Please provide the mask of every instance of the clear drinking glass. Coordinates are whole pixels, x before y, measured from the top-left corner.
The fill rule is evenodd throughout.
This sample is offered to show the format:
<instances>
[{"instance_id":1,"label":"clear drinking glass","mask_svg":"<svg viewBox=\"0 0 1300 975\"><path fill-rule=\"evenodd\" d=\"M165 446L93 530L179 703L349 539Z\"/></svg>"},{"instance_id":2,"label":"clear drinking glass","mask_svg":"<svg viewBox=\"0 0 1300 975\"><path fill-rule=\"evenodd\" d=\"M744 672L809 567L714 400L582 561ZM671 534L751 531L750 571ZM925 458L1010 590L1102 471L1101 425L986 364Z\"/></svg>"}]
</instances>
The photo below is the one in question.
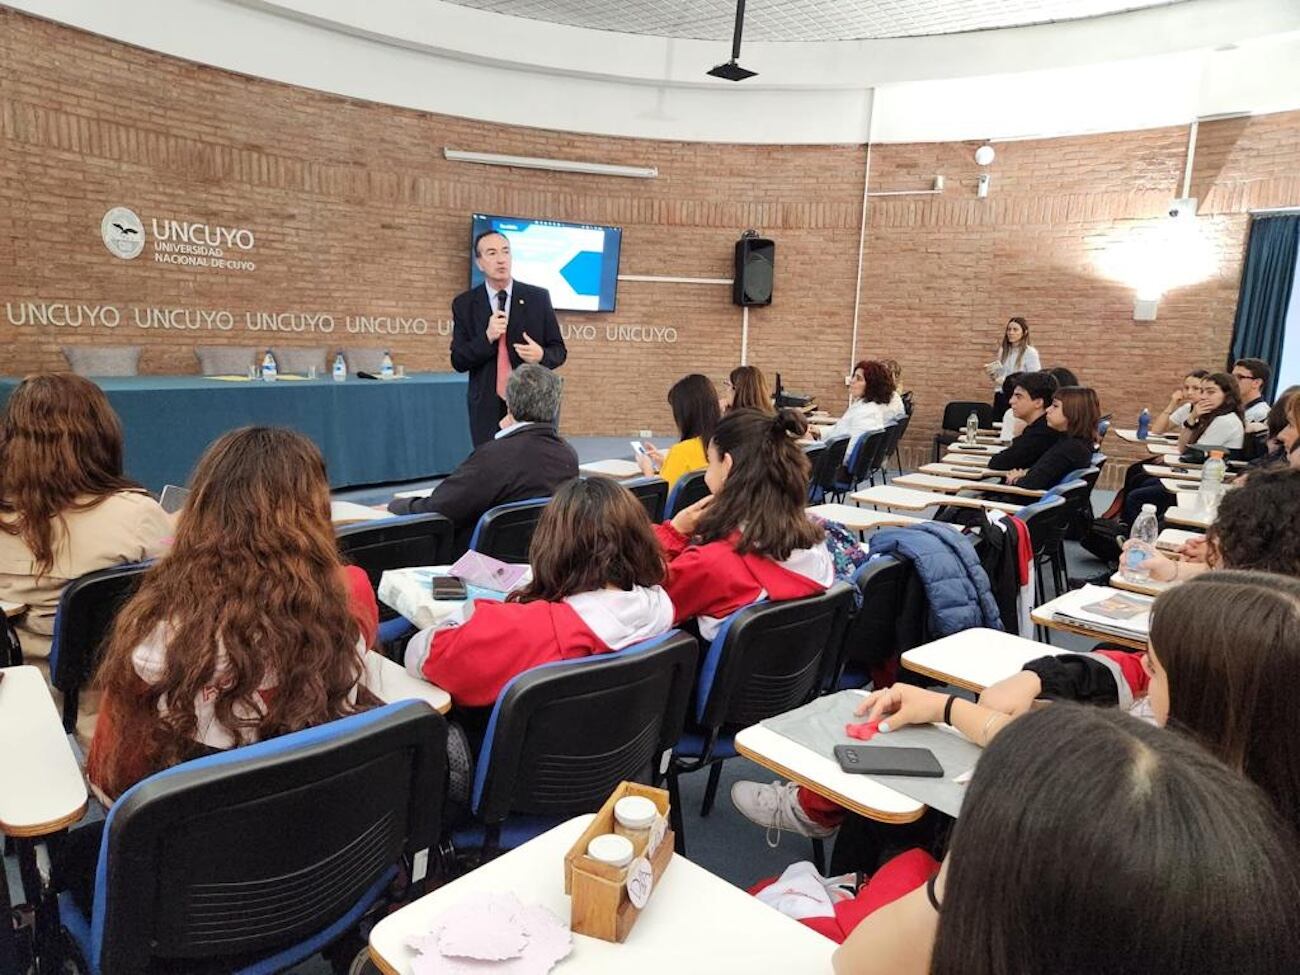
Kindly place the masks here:
<instances>
[{"instance_id":1,"label":"clear drinking glass","mask_svg":"<svg viewBox=\"0 0 1300 975\"><path fill-rule=\"evenodd\" d=\"M258 367L251 363L248 367L248 379L251 381L256 381L260 375Z\"/></svg>"},{"instance_id":2,"label":"clear drinking glass","mask_svg":"<svg viewBox=\"0 0 1300 975\"><path fill-rule=\"evenodd\" d=\"M308 365L307 377L309 380L313 380L317 379L318 373L316 365Z\"/></svg>"},{"instance_id":3,"label":"clear drinking glass","mask_svg":"<svg viewBox=\"0 0 1300 975\"><path fill-rule=\"evenodd\" d=\"M395 374L397 378L402 379L406 377L405 365L399 364L395 366Z\"/></svg>"}]
</instances>

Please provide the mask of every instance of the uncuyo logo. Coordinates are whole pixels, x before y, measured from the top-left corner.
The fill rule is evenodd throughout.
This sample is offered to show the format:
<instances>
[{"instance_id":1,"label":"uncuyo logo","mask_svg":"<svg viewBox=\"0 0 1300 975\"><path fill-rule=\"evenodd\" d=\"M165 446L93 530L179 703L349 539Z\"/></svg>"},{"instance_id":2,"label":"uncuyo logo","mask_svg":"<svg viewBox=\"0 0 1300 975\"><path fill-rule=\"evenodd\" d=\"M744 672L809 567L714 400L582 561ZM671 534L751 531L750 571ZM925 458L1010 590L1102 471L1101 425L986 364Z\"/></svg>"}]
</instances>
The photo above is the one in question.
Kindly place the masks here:
<instances>
[{"instance_id":1,"label":"uncuyo logo","mask_svg":"<svg viewBox=\"0 0 1300 975\"><path fill-rule=\"evenodd\" d=\"M138 257L144 248L145 234L142 222L134 211L126 207L117 206L108 210L101 221L101 235L106 248L115 256L121 259L128 260Z\"/></svg>"}]
</instances>

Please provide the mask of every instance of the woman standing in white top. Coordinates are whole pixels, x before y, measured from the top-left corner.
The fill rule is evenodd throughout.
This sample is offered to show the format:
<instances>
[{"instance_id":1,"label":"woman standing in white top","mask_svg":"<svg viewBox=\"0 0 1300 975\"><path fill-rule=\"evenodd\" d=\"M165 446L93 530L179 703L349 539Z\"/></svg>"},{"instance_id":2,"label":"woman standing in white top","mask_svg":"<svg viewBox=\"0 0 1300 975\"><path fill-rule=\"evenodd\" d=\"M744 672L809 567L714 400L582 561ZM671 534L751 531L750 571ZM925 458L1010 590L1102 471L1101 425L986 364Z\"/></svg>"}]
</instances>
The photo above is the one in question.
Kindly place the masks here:
<instances>
[{"instance_id":1,"label":"woman standing in white top","mask_svg":"<svg viewBox=\"0 0 1300 975\"><path fill-rule=\"evenodd\" d=\"M999 414L1005 411L1008 405L1002 393L1002 383L1012 373L1037 371L1042 368L1038 350L1031 345L1029 329L1024 317L1016 316L1008 320L1000 346L997 359L986 364L984 368L994 383L994 413Z\"/></svg>"},{"instance_id":2,"label":"woman standing in white top","mask_svg":"<svg viewBox=\"0 0 1300 975\"><path fill-rule=\"evenodd\" d=\"M846 451L846 462L852 454L853 448L864 433L881 430L897 416L891 401L895 395L895 383L891 372L882 362L862 360L855 366L850 387L851 397L850 405L840 419L832 426L819 432L812 427L813 436L826 439L845 434L851 436Z\"/></svg>"}]
</instances>

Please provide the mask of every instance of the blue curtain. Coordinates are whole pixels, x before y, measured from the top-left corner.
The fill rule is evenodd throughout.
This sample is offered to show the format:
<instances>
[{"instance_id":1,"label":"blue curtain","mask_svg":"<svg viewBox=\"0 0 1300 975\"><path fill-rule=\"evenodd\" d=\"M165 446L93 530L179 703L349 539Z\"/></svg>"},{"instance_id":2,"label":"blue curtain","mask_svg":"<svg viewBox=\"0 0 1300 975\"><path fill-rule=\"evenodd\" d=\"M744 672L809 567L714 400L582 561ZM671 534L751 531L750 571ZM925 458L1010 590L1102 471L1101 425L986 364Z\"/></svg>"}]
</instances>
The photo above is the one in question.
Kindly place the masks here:
<instances>
[{"instance_id":1,"label":"blue curtain","mask_svg":"<svg viewBox=\"0 0 1300 975\"><path fill-rule=\"evenodd\" d=\"M1261 358L1273 367L1275 373L1263 395L1272 400L1282 357L1286 317L1293 286L1300 243L1300 215L1279 215L1253 218L1235 318L1230 362L1246 357Z\"/></svg>"}]
</instances>

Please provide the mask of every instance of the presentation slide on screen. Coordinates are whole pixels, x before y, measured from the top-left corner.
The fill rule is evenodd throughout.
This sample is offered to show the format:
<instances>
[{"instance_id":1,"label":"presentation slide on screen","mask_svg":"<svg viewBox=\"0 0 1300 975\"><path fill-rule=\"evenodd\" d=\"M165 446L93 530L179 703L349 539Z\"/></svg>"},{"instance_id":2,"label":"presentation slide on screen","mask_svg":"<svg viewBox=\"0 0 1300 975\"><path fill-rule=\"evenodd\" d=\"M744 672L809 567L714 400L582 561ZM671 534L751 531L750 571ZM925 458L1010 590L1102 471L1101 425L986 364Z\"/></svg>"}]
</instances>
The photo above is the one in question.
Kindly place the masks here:
<instances>
[{"instance_id":1,"label":"presentation slide on screen","mask_svg":"<svg viewBox=\"0 0 1300 975\"><path fill-rule=\"evenodd\" d=\"M499 231L509 239L514 279L548 289L556 310L613 312L615 308L621 229L617 228L474 214L471 241L488 229ZM484 276L471 259L471 287L482 285Z\"/></svg>"}]
</instances>

